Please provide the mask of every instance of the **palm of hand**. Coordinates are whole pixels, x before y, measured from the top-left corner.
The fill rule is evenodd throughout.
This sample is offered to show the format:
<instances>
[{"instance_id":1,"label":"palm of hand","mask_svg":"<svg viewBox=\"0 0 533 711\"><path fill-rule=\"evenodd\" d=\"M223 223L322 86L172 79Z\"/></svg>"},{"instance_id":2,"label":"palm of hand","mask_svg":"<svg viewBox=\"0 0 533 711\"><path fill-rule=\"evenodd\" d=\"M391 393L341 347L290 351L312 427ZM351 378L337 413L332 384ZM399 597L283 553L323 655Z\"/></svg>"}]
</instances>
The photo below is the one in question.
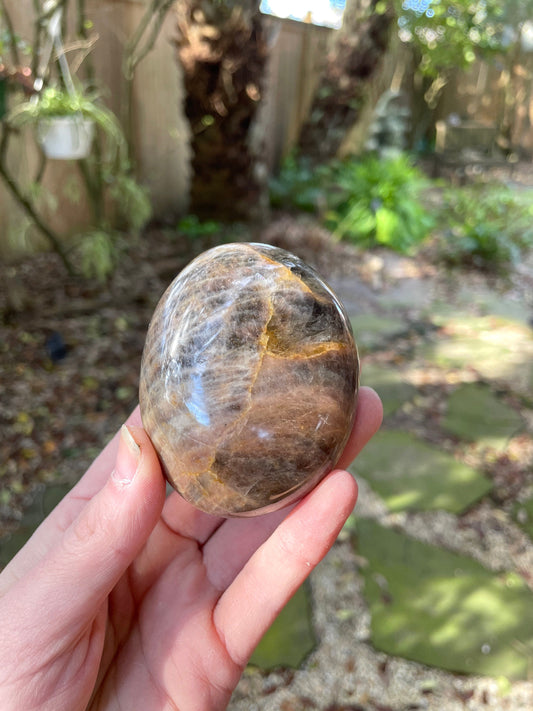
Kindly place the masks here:
<instances>
[{"instance_id":1,"label":"palm of hand","mask_svg":"<svg viewBox=\"0 0 533 711\"><path fill-rule=\"evenodd\" d=\"M352 481L346 479L334 513L318 491L306 501L308 511L297 506L287 518L287 511L281 511L256 519L231 519L225 521L197 512L174 493L166 502L162 515L147 545L109 598L108 630L97 687L91 708L113 708L113 698L128 708L136 708L224 709L249 657L264 631L289 597L330 546L354 503L355 491ZM322 544L318 543L316 530L307 527L309 513L319 530L334 528ZM281 592L273 587L272 580L282 584ZM179 528L171 524L179 520ZM253 634L253 624L259 629Z\"/></svg>"},{"instance_id":2,"label":"palm of hand","mask_svg":"<svg viewBox=\"0 0 533 711\"><path fill-rule=\"evenodd\" d=\"M215 622L214 609L223 591L210 578L210 565L205 563L202 547L205 542L206 559L210 557L217 533L222 534L217 527L212 540L201 541L209 532L209 523L215 527L219 522L205 518L203 529L198 521L198 540L173 531L161 518L147 545L108 598L106 636L96 688L90 708L112 708L117 701L117 707L151 709L174 708L224 708L241 674L242 665L232 659L221 638ZM177 508L188 508L180 501L167 500L166 510L177 504Z\"/></svg>"}]
</instances>

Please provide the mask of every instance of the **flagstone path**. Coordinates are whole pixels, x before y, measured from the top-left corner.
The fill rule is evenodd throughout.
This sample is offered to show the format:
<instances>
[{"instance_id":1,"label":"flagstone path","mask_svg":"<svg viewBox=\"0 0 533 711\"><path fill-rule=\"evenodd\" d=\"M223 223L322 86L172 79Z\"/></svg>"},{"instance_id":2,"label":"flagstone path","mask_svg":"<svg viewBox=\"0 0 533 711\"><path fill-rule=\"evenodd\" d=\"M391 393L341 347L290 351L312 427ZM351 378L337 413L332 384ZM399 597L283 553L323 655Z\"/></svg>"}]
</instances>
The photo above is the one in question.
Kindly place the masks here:
<instances>
[{"instance_id":1,"label":"flagstone path","mask_svg":"<svg viewBox=\"0 0 533 711\"><path fill-rule=\"evenodd\" d=\"M445 303L435 295L407 313L387 295L378 299L373 313L359 313L356 305L346 298L353 315L352 323L362 357L362 383L373 386L383 398L385 415L383 428L351 467L362 487L360 500L343 533L352 543L369 619L367 644L391 658L405 658L430 667L495 679L496 691L512 705L496 704L490 708L533 709L533 685L526 686L524 706L512 699L513 681L533 679L533 348L533 331L528 321L531 314L522 303L488 293L471 293L463 284L455 296L455 303ZM431 703L432 689L420 684L418 701L388 708L464 708L442 698ZM282 650L291 643L286 624L280 621L268 632L268 648ZM300 618L313 630L313 622L303 605ZM371 704L330 708L377 709ZM349 607L340 610L348 622L354 619ZM266 700L253 708L266 709L277 707ZM261 645L253 661L261 667ZM359 693L364 696L365 681L359 677ZM237 693L232 709L241 710ZM262 668L276 667L275 657ZM294 704L290 709L315 707Z\"/></svg>"}]
</instances>

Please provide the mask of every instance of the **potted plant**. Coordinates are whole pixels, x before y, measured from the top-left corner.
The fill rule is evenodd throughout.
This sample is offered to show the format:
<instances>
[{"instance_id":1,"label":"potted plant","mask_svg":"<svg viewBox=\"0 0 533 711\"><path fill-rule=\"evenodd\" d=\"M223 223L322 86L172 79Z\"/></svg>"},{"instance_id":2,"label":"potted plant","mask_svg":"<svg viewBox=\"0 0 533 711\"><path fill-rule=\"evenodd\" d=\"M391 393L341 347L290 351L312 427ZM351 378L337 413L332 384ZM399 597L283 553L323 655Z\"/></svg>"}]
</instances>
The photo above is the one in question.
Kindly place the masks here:
<instances>
[{"instance_id":1,"label":"potted plant","mask_svg":"<svg viewBox=\"0 0 533 711\"><path fill-rule=\"evenodd\" d=\"M37 126L37 134L38 140L46 156L51 159L70 160L86 158L90 153L92 143L94 135L94 122L80 114L56 115L40 120Z\"/></svg>"},{"instance_id":2,"label":"potted plant","mask_svg":"<svg viewBox=\"0 0 533 711\"><path fill-rule=\"evenodd\" d=\"M118 145L122 140L122 134L115 117L112 113L89 97L77 92L67 92L57 88L50 87L43 90L39 95L20 105L11 112L8 119L13 125L20 126L30 123L35 123L38 141L47 157L54 159L81 159L89 155L95 131L95 126L99 126Z\"/></svg>"}]
</instances>

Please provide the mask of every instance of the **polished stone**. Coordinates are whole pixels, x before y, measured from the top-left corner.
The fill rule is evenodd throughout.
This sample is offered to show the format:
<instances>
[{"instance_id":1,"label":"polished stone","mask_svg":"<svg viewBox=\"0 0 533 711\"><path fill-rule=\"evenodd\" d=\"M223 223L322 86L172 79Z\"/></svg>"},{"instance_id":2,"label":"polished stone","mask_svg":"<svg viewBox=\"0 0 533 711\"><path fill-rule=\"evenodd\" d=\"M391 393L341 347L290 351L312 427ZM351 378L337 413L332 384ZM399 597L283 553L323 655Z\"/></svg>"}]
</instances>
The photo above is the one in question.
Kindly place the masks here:
<instances>
[{"instance_id":1,"label":"polished stone","mask_svg":"<svg viewBox=\"0 0 533 711\"><path fill-rule=\"evenodd\" d=\"M205 512L220 515L252 515L277 509L303 496L335 465L347 441L354 421L359 375L357 350L345 309L319 275L298 258L279 248L251 242L218 246L197 257L173 281L158 304L149 327L141 365L140 402L143 423L157 451L168 480L184 498Z\"/></svg>"}]
</instances>

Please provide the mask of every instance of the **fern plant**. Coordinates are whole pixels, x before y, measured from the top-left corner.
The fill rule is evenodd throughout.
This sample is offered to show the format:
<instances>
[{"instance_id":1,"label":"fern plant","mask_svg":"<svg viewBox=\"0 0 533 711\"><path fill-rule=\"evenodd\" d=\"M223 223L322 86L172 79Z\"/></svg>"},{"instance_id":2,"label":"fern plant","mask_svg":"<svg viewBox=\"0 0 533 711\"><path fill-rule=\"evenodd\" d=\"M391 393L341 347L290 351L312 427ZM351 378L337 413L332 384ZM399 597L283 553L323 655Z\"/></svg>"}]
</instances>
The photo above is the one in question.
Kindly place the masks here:
<instances>
[{"instance_id":1,"label":"fern plant","mask_svg":"<svg viewBox=\"0 0 533 711\"><path fill-rule=\"evenodd\" d=\"M324 219L327 225L338 239L347 239L362 246L382 245L403 253L411 251L424 240L434 225L433 217L423 204L422 193L430 184L421 171L416 168L404 153L384 159L373 153L360 158L351 157L345 160L314 168L293 156L286 159L278 176L271 183L271 203L278 207L291 207L316 213Z\"/></svg>"},{"instance_id":2,"label":"fern plant","mask_svg":"<svg viewBox=\"0 0 533 711\"><path fill-rule=\"evenodd\" d=\"M436 243L439 257L451 265L468 265L488 271L507 272L512 265L517 263L525 251L533 247L533 207L531 191L518 192L501 185L486 185L480 184L458 188L451 188L443 193L442 216L442 223L447 225L447 229L437 238Z\"/></svg>"},{"instance_id":3,"label":"fern plant","mask_svg":"<svg viewBox=\"0 0 533 711\"><path fill-rule=\"evenodd\" d=\"M340 239L347 239L363 246L383 245L402 253L409 253L426 238L434 225L434 218L422 203L422 193L430 183L405 154L383 159L371 154L360 160L350 159L338 163L333 167L330 190L327 199L329 207L325 220L335 236Z\"/></svg>"}]
</instances>

